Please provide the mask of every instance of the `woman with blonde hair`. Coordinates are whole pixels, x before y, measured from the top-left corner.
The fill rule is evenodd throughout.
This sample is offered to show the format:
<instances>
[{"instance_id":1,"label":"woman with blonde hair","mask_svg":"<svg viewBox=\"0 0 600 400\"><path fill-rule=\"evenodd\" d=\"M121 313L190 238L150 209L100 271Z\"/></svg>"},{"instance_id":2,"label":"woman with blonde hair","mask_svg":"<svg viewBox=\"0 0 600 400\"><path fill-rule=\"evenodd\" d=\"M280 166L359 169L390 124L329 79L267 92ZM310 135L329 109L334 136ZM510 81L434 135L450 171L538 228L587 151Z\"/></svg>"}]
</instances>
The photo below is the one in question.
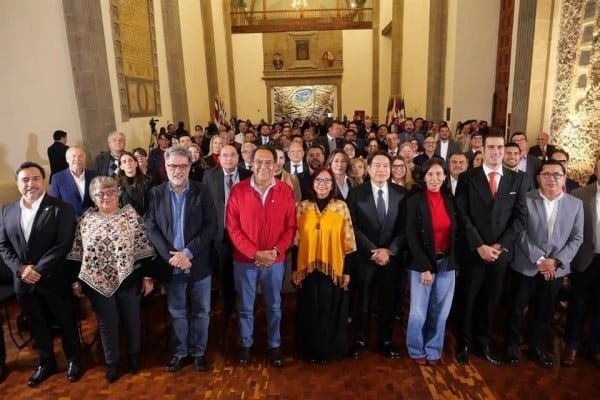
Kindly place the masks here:
<instances>
[{"instance_id":1,"label":"woman with blonde hair","mask_svg":"<svg viewBox=\"0 0 600 400\"><path fill-rule=\"evenodd\" d=\"M219 154L222 148L225 144L224 138L218 135L214 135L210 140L209 149L209 154L203 158L208 169L216 166L220 166Z\"/></svg>"},{"instance_id":2,"label":"woman with blonde hair","mask_svg":"<svg viewBox=\"0 0 600 400\"><path fill-rule=\"evenodd\" d=\"M365 159L360 157L358 157L351 160L351 170L350 174L351 178L355 181L357 185L363 183L368 177L367 167L367 163Z\"/></svg>"},{"instance_id":3,"label":"woman with blonde hair","mask_svg":"<svg viewBox=\"0 0 600 400\"><path fill-rule=\"evenodd\" d=\"M410 170L409 170L405 161L401 156L397 156L392 160L391 171L391 175L390 179L391 183L399 185L405 187L409 191L411 191L413 186L415 183Z\"/></svg>"}]
</instances>

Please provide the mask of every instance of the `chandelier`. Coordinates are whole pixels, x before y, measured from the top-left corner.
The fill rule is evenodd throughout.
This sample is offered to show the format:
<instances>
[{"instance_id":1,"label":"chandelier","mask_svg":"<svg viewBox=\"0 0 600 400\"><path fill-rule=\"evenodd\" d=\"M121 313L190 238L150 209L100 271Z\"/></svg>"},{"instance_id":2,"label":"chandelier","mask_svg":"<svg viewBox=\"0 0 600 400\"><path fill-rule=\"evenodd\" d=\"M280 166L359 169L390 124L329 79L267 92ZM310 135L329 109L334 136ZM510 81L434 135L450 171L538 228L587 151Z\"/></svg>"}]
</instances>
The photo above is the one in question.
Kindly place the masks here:
<instances>
[{"instance_id":1,"label":"chandelier","mask_svg":"<svg viewBox=\"0 0 600 400\"><path fill-rule=\"evenodd\" d=\"M306 0L292 0L291 5L291 7L297 10L297 11L301 9L306 9L308 6L308 1Z\"/></svg>"}]
</instances>

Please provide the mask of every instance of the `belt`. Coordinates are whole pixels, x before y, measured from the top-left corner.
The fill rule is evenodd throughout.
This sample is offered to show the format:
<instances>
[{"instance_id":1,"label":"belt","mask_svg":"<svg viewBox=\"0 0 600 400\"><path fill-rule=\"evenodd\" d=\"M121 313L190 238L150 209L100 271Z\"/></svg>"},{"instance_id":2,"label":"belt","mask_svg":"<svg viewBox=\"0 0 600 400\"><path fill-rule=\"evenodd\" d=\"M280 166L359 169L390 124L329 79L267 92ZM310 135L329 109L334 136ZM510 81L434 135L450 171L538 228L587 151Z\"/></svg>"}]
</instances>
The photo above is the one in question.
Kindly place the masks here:
<instances>
[{"instance_id":1,"label":"belt","mask_svg":"<svg viewBox=\"0 0 600 400\"><path fill-rule=\"evenodd\" d=\"M441 260L447 258L449 255L449 251L445 251L447 252L441 252L435 253L435 256L436 260Z\"/></svg>"}]
</instances>

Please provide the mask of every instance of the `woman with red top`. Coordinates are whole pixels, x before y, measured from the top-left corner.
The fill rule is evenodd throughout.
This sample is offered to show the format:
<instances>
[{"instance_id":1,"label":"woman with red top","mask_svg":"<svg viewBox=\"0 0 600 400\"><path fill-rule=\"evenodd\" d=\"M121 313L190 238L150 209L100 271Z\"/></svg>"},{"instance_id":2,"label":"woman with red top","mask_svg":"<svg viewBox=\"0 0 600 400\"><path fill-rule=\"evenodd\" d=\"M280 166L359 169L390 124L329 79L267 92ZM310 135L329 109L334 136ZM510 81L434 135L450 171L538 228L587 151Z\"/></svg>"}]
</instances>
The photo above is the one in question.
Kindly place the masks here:
<instances>
[{"instance_id":1,"label":"woman with red top","mask_svg":"<svg viewBox=\"0 0 600 400\"><path fill-rule=\"evenodd\" d=\"M222 137L218 135L216 135L211 138L209 146L209 154L204 157L204 161L208 168L212 168L220 165L219 155L221 150L224 145L224 141Z\"/></svg>"},{"instance_id":2,"label":"woman with red top","mask_svg":"<svg viewBox=\"0 0 600 400\"><path fill-rule=\"evenodd\" d=\"M429 364L434 365L441 360L446 322L452 303L455 286L455 271L458 267L455 257L456 216L453 198L447 193L445 185L446 174L443 160L432 158L423 165L422 175L425 186L424 190L416 192L406 200L406 225L408 248L410 254L408 268L410 287L410 308L406 340L409 356L419 365Z\"/></svg>"}]
</instances>

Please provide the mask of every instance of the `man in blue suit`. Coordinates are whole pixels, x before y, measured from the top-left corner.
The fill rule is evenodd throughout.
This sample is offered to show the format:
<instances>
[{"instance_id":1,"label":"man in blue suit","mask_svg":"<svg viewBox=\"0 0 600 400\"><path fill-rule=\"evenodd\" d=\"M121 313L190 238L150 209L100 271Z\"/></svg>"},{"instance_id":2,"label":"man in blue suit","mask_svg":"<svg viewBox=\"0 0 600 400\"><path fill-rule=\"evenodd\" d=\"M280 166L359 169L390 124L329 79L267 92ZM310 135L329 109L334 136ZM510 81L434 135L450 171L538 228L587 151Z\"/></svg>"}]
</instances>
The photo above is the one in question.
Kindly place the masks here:
<instances>
[{"instance_id":1,"label":"man in blue suit","mask_svg":"<svg viewBox=\"0 0 600 400\"><path fill-rule=\"evenodd\" d=\"M188 354L193 357L196 371L209 371L204 356L208 340L212 263L211 252L217 231L217 212L210 192L206 185L189 180L188 176L191 164L191 157L186 149L180 145L166 149L164 156L168 181L153 188L150 192L146 222L147 234L159 256L158 271L159 278L166 283L167 303L173 329L174 355L165 368L169 372L175 372L181 369Z\"/></svg>"},{"instance_id":2,"label":"man in blue suit","mask_svg":"<svg viewBox=\"0 0 600 400\"><path fill-rule=\"evenodd\" d=\"M91 181L97 174L93 171L85 169L86 161L86 153L82 147L74 146L68 149L66 153L66 159L68 168L55 174L52 180L51 185L50 192L52 196L70 204L73 208L74 213L77 218L83 214L83 212L93 204L89 194L89 185Z\"/></svg>"}]
</instances>

